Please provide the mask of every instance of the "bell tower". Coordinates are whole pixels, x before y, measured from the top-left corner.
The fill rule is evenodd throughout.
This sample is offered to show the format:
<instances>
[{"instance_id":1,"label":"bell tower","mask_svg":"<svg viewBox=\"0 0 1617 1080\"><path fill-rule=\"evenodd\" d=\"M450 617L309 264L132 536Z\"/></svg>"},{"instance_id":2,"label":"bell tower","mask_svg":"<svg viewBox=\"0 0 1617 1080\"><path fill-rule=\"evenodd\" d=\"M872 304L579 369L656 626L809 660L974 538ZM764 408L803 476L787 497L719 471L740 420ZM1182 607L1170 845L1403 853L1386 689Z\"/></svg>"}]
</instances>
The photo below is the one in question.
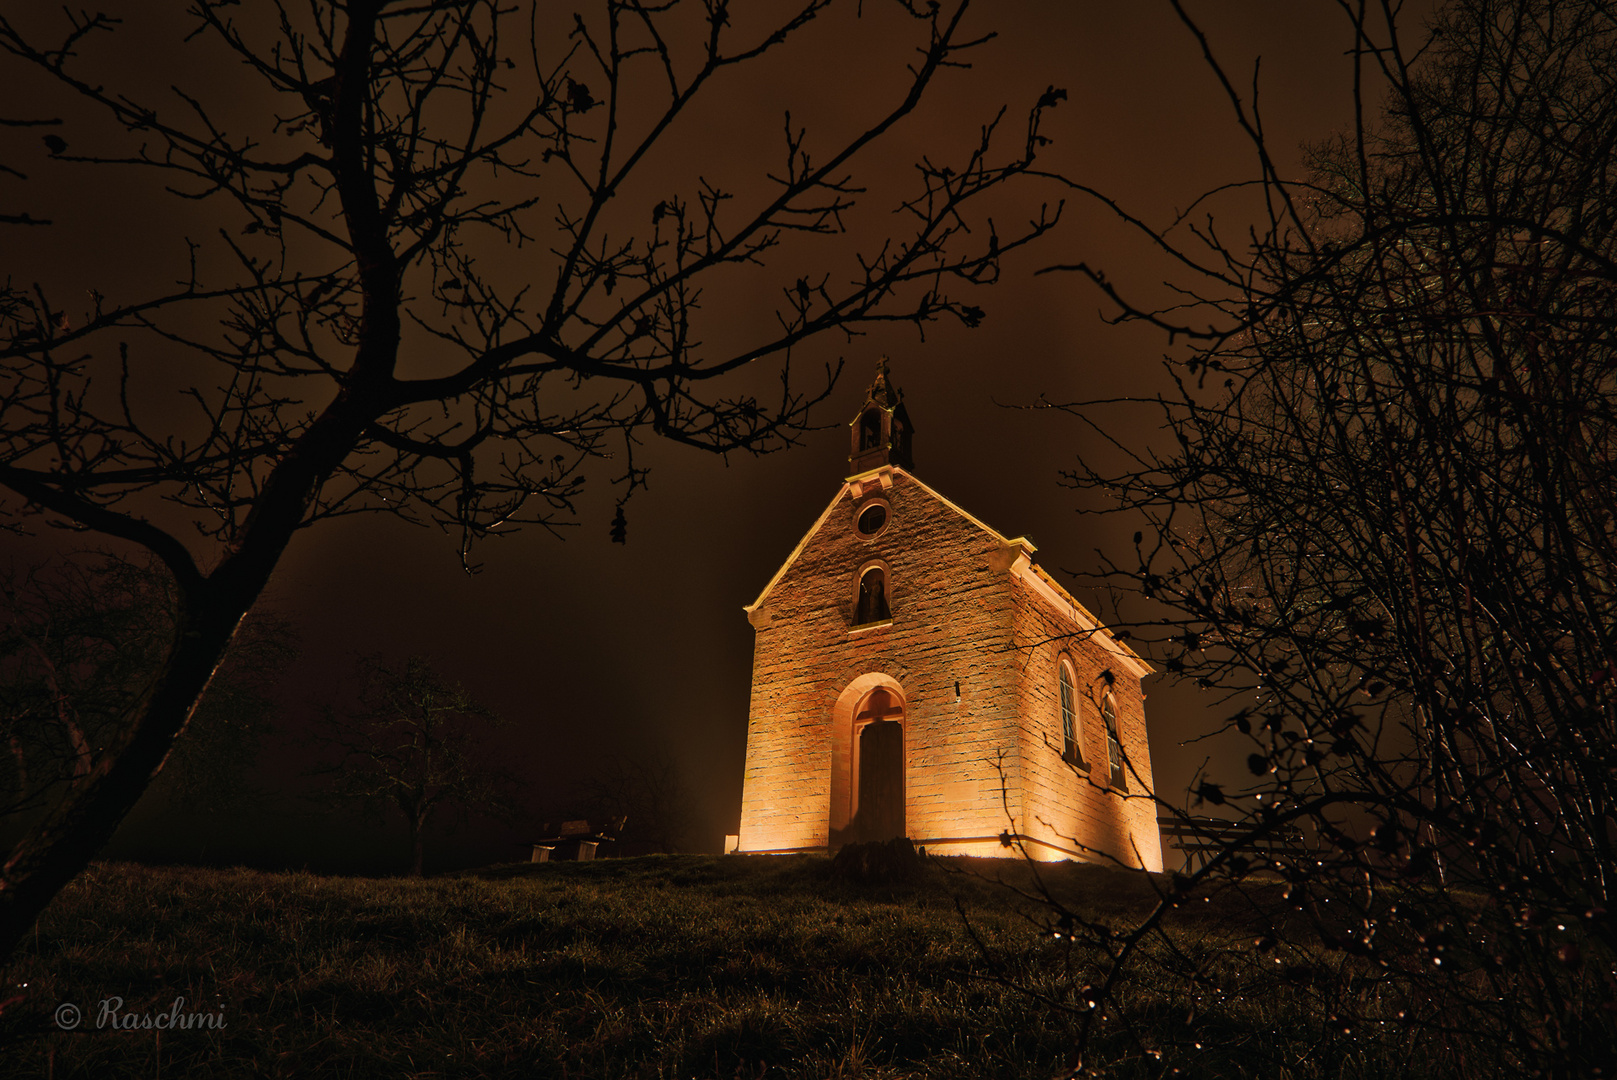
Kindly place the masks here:
<instances>
[{"instance_id":1,"label":"bell tower","mask_svg":"<svg viewBox=\"0 0 1617 1080\"><path fill-rule=\"evenodd\" d=\"M892 386L887 357L883 355L878 362L876 376L868 390L865 401L851 423L850 475L858 475L884 466L895 465L908 469L913 468L911 456L911 438L913 430L899 391Z\"/></svg>"}]
</instances>

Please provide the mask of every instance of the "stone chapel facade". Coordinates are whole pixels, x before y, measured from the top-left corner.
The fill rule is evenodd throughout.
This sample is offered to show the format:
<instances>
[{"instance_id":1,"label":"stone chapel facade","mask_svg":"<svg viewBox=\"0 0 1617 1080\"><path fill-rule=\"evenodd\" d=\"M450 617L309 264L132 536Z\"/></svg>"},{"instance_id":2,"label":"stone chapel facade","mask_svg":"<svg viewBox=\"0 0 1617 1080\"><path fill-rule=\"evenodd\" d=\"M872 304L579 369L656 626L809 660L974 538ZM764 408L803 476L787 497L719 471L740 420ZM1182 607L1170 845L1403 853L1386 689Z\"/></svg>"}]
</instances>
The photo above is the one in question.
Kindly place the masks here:
<instances>
[{"instance_id":1,"label":"stone chapel facade","mask_svg":"<svg viewBox=\"0 0 1617 1080\"><path fill-rule=\"evenodd\" d=\"M906 836L932 853L1020 857L1021 850L1001 844L1002 834L1014 834L1033 859L1116 862L1155 871L1162 867L1141 681L1152 670L1033 562L1034 545L1024 537L1006 538L933 490L911 474L911 423L884 361L852 426L851 476L747 612L756 634L739 848L750 853L819 852L851 842Z\"/></svg>"}]
</instances>

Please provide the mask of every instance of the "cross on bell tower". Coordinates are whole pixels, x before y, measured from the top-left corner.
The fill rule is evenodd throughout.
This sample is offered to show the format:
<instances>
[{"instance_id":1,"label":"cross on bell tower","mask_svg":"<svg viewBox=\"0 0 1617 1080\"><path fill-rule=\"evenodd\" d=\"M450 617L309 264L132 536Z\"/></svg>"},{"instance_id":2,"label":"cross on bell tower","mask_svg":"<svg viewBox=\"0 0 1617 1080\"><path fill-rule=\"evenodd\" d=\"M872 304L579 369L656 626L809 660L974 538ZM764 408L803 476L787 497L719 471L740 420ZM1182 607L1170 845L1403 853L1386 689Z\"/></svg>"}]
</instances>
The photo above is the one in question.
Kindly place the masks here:
<instances>
[{"instance_id":1,"label":"cross on bell tower","mask_svg":"<svg viewBox=\"0 0 1617 1080\"><path fill-rule=\"evenodd\" d=\"M902 400L902 393L891 385L887 356L882 356L878 362L876 376L867 393L866 400L851 423L852 450L849 459L850 475L858 475L883 466L896 465L908 469L913 468L911 456L911 437L913 430Z\"/></svg>"}]
</instances>

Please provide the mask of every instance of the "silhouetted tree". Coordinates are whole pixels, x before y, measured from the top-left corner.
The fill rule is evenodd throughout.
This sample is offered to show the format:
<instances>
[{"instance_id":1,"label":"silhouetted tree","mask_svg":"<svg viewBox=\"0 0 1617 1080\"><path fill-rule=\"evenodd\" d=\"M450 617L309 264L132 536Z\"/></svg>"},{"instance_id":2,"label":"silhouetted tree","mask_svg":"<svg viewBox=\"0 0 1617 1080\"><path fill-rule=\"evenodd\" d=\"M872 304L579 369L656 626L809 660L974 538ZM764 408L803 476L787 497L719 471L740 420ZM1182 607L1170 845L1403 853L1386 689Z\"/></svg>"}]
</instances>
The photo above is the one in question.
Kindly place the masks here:
<instances>
[{"instance_id":1,"label":"silhouetted tree","mask_svg":"<svg viewBox=\"0 0 1617 1080\"><path fill-rule=\"evenodd\" d=\"M9 514L39 513L153 552L174 577L177 612L164 663L139 706L71 794L6 859L0 874L0 953L10 950L46 903L97 851L161 766L236 632L297 530L342 515L374 510L442 524L470 542L525 522L548 526L571 511L585 462L614 453L625 498L643 478L632 451L643 432L711 451L763 451L791 443L831 384L806 392L790 378L799 347L821 334L885 323L980 322L984 313L948 290L994 280L1002 257L1049 230L1047 213L1005 235L971 213L979 197L1029 169L1054 90L1038 102L1003 161L990 156L995 121L958 161L922 160L892 235L853 247L839 237L862 192L849 166L915 108L939 72L965 61L965 3L904 3L920 40L905 87L846 138L811 154L805 131L787 119L780 165L739 191L669 173L671 144L693 139L692 115L732 90L735 68L762 68L830 6L830 0L744 11L722 2L595 0L577 14L538 4L521 13L486 0L445 5L383 0L251 5L193 0L185 65L168 52L146 57L157 92L84 55L117 46L116 18L69 11L61 33L31 28L39 13L0 15L0 57L45 85L5 104L8 131L43 135L35 154L84 169L98 193L134 171L161 179L177 221L210 221L178 267L141 252L144 296L87 290L83 309L70 311L43 288L0 290L0 476ZM709 289L765 274L782 286L773 326L714 325ZM194 62L257 87L166 89ZM773 364L780 390L766 399L742 375ZM519 245L532 254L490 273L486 256ZM44 214L0 214L35 237ZM15 155L9 175L34 166Z\"/></svg>"},{"instance_id":2,"label":"silhouetted tree","mask_svg":"<svg viewBox=\"0 0 1617 1080\"><path fill-rule=\"evenodd\" d=\"M315 770L329 795L397 810L407 826L410 876L421 876L427 827L448 815L462 815L470 811L499 815L509 811L516 778L492 763L488 735L503 724L497 713L475 700L460 684L448 682L422 657L411 657L402 665L390 666L378 657L365 657L357 665L362 685L359 707L349 712L326 708L315 737L325 759Z\"/></svg>"},{"instance_id":3,"label":"silhouetted tree","mask_svg":"<svg viewBox=\"0 0 1617 1080\"><path fill-rule=\"evenodd\" d=\"M1113 565L1101 582L1145 593L1157 608L1131 629L1169 669L1229 702L1225 732L1249 743L1240 776L1201 776L1190 808L1224 815L1242 827L1198 872L1174 878L1160 909L1140 926L1112 928L1056 906L1052 920L1111 961L1077 1001L1087 1039L1103 1018L1134 1026L1122 987L1133 977L1172 978L1208 1003L1256 993L1311 1001L1318 1029L1298 1034L1315 1062L1369 1059L1424 1075L1600 1076L1617 1041L1617 927L1610 915L1617 876L1617 594L1617 172L1617 7L1602 0L1458 0L1446 6L1418 52L1397 32L1395 4L1348 3L1361 123L1318 149L1303 181L1280 176L1253 108L1215 64L1259 156L1266 219L1237 245L1228 226L1147 232L1201 276L1189 309L1148 310L1096 268L1079 266L1134 318L1191 338L1190 355L1170 368L1176 391L1149 404L1166 437L1148 445L1117 439L1130 458L1120 469L1082 468L1072 478L1150 522L1135 538L1137 561ZM1233 880L1252 898L1255 947L1192 964L1183 952L1145 946L1191 893ZM1304 855L1265 850L1267 838L1300 826L1311 847ZM1108 433L1120 401L1072 407ZM1286 1069L1255 1040L1254 1075Z\"/></svg>"},{"instance_id":4,"label":"silhouetted tree","mask_svg":"<svg viewBox=\"0 0 1617 1080\"><path fill-rule=\"evenodd\" d=\"M0 770L0 831L13 840L68 795L94 768L161 666L176 610L168 573L160 567L103 555L58 559L0 577L0 725L7 748ZM163 774L160 794L174 809L188 814L216 816L240 806L246 776L270 727L273 683L294 653L291 627L271 613L260 611L244 623Z\"/></svg>"},{"instance_id":5,"label":"silhouetted tree","mask_svg":"<svg viewBox=\"0 0 1617 1080\"><path fill-rule=\"evenodd\" d=\"M618 839L618 850L631 854L680 852L688 844L694 823L693 796L677 764L668 755L643 751L612 754L594 765L589 776L581 781L575 800L580 815L595 824L621 819L627 823Z\"/></svg>"}]
</instances>

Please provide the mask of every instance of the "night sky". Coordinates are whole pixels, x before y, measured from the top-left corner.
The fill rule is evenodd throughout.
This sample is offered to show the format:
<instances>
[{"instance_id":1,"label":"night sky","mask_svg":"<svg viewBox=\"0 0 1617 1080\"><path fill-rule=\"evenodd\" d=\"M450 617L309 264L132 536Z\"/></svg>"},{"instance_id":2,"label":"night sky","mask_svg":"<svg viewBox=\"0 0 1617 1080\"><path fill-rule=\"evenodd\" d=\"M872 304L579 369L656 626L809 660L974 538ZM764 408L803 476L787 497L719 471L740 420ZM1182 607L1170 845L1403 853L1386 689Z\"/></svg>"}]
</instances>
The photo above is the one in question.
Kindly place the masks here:
<instances>
[{"instance_id":1,"label":"night sky","mask_svg":"<svg viewBox=\"0 0 1617 1080\"><path fill-rule=\"evenodd\" d=\"M1028 181L995 208L1007 223L1035 215L1039 203L1069 199L1060 229L1038 246L1011 258L1001 281L966 298L988 313L979 329L934 325L922 340L913 327L818 341L794 362L802 372L846 362L834 394L815 419L826 427L786 453L724 460L674 446L642 446L651 484L627 505L628 544L609 543L611 463L597 470L562 539L534 529L480 547L481 574L462 573L454 537L378 516L324 524L300 535L281 564L267 601L299 627L303 650L283 693L288 741L348 672L354 650L426 655L513 721L510 755L530 778L534 817L558 803L595 756L624 749L672 756L700 803L693 849L716 850L739 818L752 633L741 606L750 603L833 495L846 472L847 428L879 356L886 353L915 425L915 474L1004 534L1032 536L1043 564L1098 613L1106 606L1062 572L1099 569L1098 547L1125 561L1135 522L1092 517L1058 478L1077 456L1104 452L1071 417L1016 405L1156 393L1167 341L1149 328L1106 326L1104 297L1075 275L1034 273L1047 265L1087 260L1145 298L1159 297L1168 268L1102 210L1053 183ZM1005 104L1007 135L1018 138L1028 106L1050 85L1069 92L1042 129L1052 140L1039 165L1114 195L1145 220L1161 225L1208 188L1255 175L1254 159L1197 44L1166 3L1001 0L972 9L969 26L999 35L976 53L973 70L946 72L925 106L857 163L873 212L854 217L855 241L869 241L920 155L955 156ZM728 83L723 105L693 123L668 161L671 173L721 175L739 192L777 162L783 109L828 141L897 93L914 29L869 0L863 20L849 6L812 26L787 60ZM110 294L177 271L178 236L206 218L182 219L143 182L115 185L105 172L46 161L36 132L4 132L5 159L30 177L0 180L5 202L57 220L52 228L10 229L0 241L0 266L15 284L39 280L61 297L95 286ZM1251 86L1253 58L1261 56L1260 101L1271 144L1294 175L1302 167L1301 145L1344 129L1352 120L1348 27L1332 2L1222 0L1190 5L1240 86ZM290 797L241 827L239 857L325 865L378 842L363 824L345 825ZM152 79L143 43L170 41L167 80L235 94L241 76L178 48L172 18L153 27L145 5L130 5L122 50L105 51L106 79ZM1182 792L1205 753L1178 747L1206 717L1195 695L1155 677L1148 685L1152 749L1160 792ZM439 865L511 857L538 822L475 832L436 852ZM776 294L743 285L705 299L714 326L769 318ZM0 98L60 113L34 83L0 67ZM295 790L295 754L272 746L259 780ZM1239 233L1251 208L1234 196L1213 204L1226 237ZM0 558L28 560L62 536L0 541ZM148 853L153 839L125 832L114 851ZM69 126L69 139L91 139L94 125ZM1127 436L1152 437L1119 411ZM248 96L230 106L250 116Z\"/></svg>"}]
</instances>

